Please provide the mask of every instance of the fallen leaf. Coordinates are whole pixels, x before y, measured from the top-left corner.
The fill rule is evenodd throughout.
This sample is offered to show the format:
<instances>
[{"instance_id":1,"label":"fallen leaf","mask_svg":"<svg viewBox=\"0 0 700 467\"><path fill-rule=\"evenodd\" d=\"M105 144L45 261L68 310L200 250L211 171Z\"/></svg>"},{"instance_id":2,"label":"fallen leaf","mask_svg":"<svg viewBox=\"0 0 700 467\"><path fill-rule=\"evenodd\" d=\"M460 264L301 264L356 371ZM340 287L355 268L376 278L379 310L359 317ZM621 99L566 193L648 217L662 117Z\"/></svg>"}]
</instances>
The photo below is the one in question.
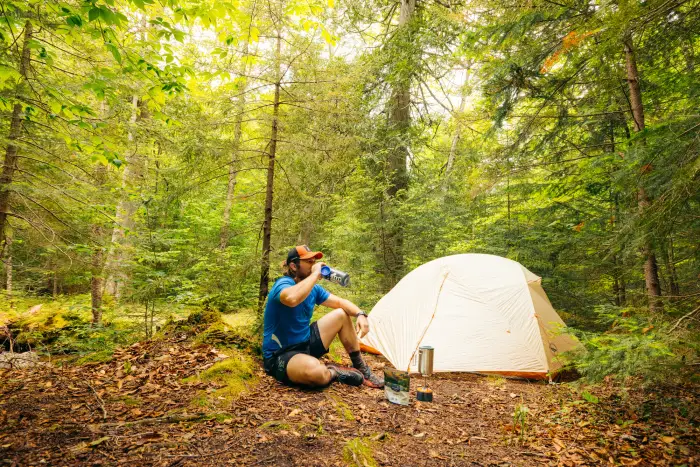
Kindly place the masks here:
<instances>
[{"instance_id":1,"label":"fallen leaf","mask_svg":"<svg viewBox=\"0 0 700 467\"><path fill-rule=\"evenodd\" d=\"M517 397L517 394L515 393L510 393L510 397L513 398Z\"/></svg>"},{"instance_id":2,"label":"fallen leaf","mask_svg":"<svg viewBox=\"0 0 700 467\"><path fill-rule=\"evenodd\" d=\"M295 416L301 413L301 409L297 409L299 408L292 410L288 415L290 418Z\"/></svg>"},{"instance_id":3,"label":"fallen leaf","mask_svg":"<svg viewBox=\"0 0 700 467\"><path fill-rule=\"evenodd\" d=\"M76 453L87 449L88 445L86 442L82 442L70 448L71 451Z\"/></svg>"},{"instance_id":4,"label":"fallen leaf","mask_svg":"<svg viewBox=\"0 0 700 467\"><path fill-rule=\"evenodd\" d=\"M440 457L438 453L434 450L429 450L429 454L431 458L436 458Z\"/></svg>"},{"instance_id":5,"label":"fallen leaf","mask_svg":"<svg viewBox=\"0 0 700 467\"><path fill-rule=\"evenodd\" d=\"M413 436L417 438L421 438L425 437L426 433L424 432L419 433L414 435Z\"/></svg>"},{"instance_id":6,"label":"fallen leaf","mask_svg":"<svg viewBox=\"0 0 700 467\"><path fill-rule=\"evenodd\" d=\"M557 451L558 452L566 448L566 446L564 442L557 438L555 438L554 437L553 442Z\"/></svg>"},{"instance_id":7,"label":"fallen leaf","mask_svg":"<svg viewBox=\"0 0 700 467\"><path fill-rule=\"evenodd\" d=\"M664 436L660 439L666 443L668 444L672 444L675 440L675 438L673 437L668 436Z\"/></svg>"},{"instance_id":8,"label":"fallen leaf","mask_svg":"<svg viewBox=\"0 0 700 467\"><path fill-rule=\"evenodd\" d=\"M623 465L628 466L634 466L639 464L644 460L642 459L637 459L637 460L626 458L620 458L620 461Z\"/></svg>"},{"instance_id":9,"label":"fallen leaf","mask_svg":"<svg viewBox=\"0 0 700 467\"><path fill-rule=\"evenodd\" d=\"M105 437L100 438L89 443L90 448L91 447L94 447L99 445L111 439L109 436L105 436Z\"/></svg>"}]
</instances>

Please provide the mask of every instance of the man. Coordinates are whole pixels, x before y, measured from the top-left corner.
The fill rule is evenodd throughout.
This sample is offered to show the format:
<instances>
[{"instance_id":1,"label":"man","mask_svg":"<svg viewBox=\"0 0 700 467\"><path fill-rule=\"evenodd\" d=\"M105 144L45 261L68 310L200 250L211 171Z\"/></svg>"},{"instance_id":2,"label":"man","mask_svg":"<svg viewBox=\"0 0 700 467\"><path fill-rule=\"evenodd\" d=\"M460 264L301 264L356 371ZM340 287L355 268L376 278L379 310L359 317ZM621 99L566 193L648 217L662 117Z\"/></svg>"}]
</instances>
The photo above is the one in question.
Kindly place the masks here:
<instances>
[{"instance_id":1,"label":"man","mask_svg":"<svg viewBox=\"0 0 700 467\"><path fill-rule=\"evenodd\" d=\"M316 261L323 257L323 252L313 252L304 244L291 249L284 264L286 271L285 275L277 280L269 293L264 315L263 354L265 372L283 383L315 387L324 387L335 381L355 386L364 385L375 388L383 388L384 381L375 375L361 357L358 333L361 338L369 331L369 322L366 314L350 301L333 295L316 283L320 280L322 263ZM329 346L337 335L351 358L353 369L333 364L324 364L317 359L328 352ZM313 323L309 324L316 305L322 305L335 309ZM355 330L350 317L355 317L357 325Z\"/></svg>"}]
</instances>

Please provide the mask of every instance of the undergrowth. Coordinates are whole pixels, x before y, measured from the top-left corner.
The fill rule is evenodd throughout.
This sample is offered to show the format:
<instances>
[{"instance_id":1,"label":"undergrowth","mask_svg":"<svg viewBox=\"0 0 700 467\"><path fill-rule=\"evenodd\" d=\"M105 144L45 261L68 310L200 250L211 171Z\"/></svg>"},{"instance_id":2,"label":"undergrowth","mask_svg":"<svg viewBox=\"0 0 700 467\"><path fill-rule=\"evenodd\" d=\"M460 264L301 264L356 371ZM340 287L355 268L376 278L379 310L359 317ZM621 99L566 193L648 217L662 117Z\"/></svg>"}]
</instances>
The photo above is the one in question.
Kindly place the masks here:
<instances>
[{"instance_id":1,"label":"undergrowth","mask_svg":"<svg viewBox=\"0 0 700 467\"><path fill-rule=\"evenodd\" d=\"M581 348L569 353L570 366L574 367L583 377L583 382L592 383L601 381L607 377L611 377L620 382L633 378L643 379L645 385L671 381L686 377L688 372L693 373L693 364L698 362L700 354L699 337L697 331L673 329L667 316L653 316L643 309L627 307L623 308L605 305L595 307L597 323L605 332L590 332L574 331L582 344Z\"/></svg>"}]
</instances>

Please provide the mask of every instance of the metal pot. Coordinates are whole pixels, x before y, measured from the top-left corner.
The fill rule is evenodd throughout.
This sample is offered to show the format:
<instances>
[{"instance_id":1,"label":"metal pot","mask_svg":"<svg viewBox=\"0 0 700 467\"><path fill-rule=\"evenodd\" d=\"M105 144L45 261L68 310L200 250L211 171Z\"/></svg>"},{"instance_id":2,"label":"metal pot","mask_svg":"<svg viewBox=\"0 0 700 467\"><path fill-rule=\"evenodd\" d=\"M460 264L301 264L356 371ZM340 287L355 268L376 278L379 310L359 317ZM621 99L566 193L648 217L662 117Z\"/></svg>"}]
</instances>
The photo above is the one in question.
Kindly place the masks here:
<instances>
[{"instance_id":1,"label":"metal pot","mask_svg":"<svg viewBox=\"0 0 700 467\"><path fill-rule=\"evenodd\" d=\"M418 370L421 375L425 377L431 376L433 372L434 347L430 346L419 346Z\"/></svg>"}]
</instances>

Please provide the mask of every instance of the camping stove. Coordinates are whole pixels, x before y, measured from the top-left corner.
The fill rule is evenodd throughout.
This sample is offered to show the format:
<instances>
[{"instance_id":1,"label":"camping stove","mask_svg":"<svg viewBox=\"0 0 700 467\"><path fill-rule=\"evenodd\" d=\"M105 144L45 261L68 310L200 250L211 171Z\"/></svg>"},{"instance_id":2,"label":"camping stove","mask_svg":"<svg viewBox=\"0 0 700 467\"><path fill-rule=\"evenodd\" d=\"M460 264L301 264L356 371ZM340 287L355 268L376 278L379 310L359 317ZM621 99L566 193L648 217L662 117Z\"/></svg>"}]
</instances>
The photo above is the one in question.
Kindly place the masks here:
<instances>
[{"instance_id":1,"label":"camping stove","mask_svg":"<svg viewBox=\"0 0 700 467\"><path fill-rule=\"evenodd\" d=\"M434 347L430 346L422 346L419 348L418 369L419 373L425 378L423 387L417 388L417 394L416 396L418 401L427 402L432 402L433 398L433 391L427 386L427 380L433 373Z\"/></svg>"}]
</instances>

